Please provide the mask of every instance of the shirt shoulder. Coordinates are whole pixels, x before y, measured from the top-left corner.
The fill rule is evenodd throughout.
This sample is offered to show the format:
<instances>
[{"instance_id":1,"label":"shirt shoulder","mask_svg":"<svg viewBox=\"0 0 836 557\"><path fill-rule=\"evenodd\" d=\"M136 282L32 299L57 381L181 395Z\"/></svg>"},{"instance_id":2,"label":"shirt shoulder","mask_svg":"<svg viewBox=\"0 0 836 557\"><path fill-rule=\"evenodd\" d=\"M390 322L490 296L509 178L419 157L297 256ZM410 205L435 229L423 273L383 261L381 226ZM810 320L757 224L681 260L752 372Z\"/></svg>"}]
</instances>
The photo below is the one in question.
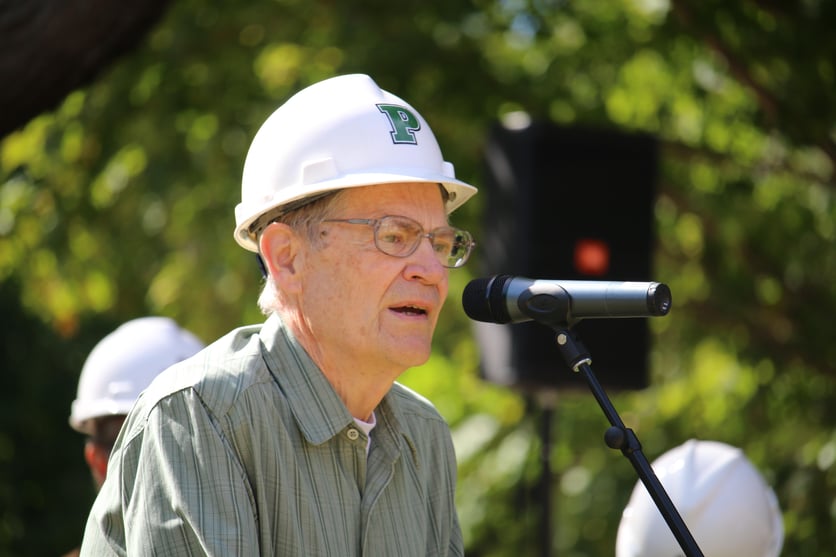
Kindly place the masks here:
<instances>
[{"instance_id":1,"label":"shirt shoulder","mask_svg":"<svg viewBox=\"0 0 836 557\"><path fill-rule=\"evenodd\" d=\"M259 334L262 325L251 325L234 330L215 341L193 356L168 368L158 376L140 396L131 412L128 420L133 430L140 429L148 416L164 399L180 396L186 392L193 392L209 412L216 416L224 416L250 388L272 380L262 355Z\"/></svg>"},{"instance_id":2,"label":"shirt shoulder","mask_svg":"<svg viewBox=\"0 0 836 557\"><path fill-rule=\"evenodd\" d=\"M444 423L447 424L445 420L431 401L415 391L401 384L396 382L393 386L389 393L390 404L395 412L401 414L405 417L414 419L419 418L431 421Z\"/></svg>"}]
</instances>

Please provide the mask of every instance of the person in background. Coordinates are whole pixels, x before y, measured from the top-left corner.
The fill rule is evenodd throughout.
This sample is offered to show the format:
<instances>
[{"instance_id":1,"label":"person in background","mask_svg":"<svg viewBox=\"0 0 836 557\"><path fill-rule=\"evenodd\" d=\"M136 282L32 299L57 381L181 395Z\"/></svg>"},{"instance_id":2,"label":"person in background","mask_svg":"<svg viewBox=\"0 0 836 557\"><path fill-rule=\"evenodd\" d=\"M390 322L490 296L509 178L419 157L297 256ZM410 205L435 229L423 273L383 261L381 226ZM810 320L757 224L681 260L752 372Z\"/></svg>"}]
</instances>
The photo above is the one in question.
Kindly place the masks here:
<instances>
[{"instance_id":1,"label":"person in background","mask_svg":"<svg viewBox=\"0 0 836 557\"><path fill-rule=\"evenodd\" d=\"M171 319L163 317L143 317L126 322L105 337L92 349L85 362L80 375L76 398L72 403L69 421L71 427L86 436L83 453L97 490L105 480L110 452L128 412L140 394L156 376L171 365L192 356L205 346L194 334L181 328ZM77 555L77 550L66 555Z\"/></svg>"},{"instance_id":2,"label":"person in background","mask_svg":"<svg viewBox=\"0 0 836 557\"><path fill-rule=\"evenodd\" d=\"M171 319L164 317L143 317L126 322L102 339L89 354L82 369L79 380L76 399L72 403L69 421L72 428L87 436L84 448L84 456L98 489L104 481L110 452L127 414L140 394L158 374L170 366L195 354L205 346L194 334L181 328Z\"/></svg>"},{"instance_id":3,"label":"person in background","mask_svg":"<svg viewBox=\"0 0 836 557\"><path fill-rule=\"evenodd\" d=\"M653 469L704 555L708 557L779 557L782 548L784 532L781 512L774 492L740 449L720 442L692 439L660 456L652 464ZM683 551L642 483L637 481L619 525L616 543L616 557L680 557Z\"/></svg>"},{"instance_id":4,"label":"person in background","mask_svg":"<svg viewBox=\"0 0 836 557\"><path fill-rule=\"evenodd\" d=\"M427 362L437 321L448 292L448 272L466 263L474 244L470 233L449 224L447 215L476 193L476 188L456 179L451 163L445 161L429 125L411 104L381 88L368 75L354 74L325 79L298 92L266 119L253 140L244 165L241 202L235 207L235 240L259 257L267 278L258 302L267 317L264 323L237 328L156 380L130 413L112 454L109 474L93 506L81 548L82 555L351 556L462 556L463 543L455 505L456 461L448 424L429 401L395 381L406 369Z\"/></svg>"}]
</instances>

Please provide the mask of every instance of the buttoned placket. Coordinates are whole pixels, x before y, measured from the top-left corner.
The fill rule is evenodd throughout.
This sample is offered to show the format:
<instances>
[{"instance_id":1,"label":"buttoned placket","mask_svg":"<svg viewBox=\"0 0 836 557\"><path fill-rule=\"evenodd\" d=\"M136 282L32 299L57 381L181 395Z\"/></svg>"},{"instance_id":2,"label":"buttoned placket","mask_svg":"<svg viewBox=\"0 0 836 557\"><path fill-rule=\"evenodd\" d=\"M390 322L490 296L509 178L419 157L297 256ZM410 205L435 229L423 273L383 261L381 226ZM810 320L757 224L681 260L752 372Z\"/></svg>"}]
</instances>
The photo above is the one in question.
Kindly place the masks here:
<instances>
[{"instance_id":1,"label":"buttoned placket","mask_svg":"<svg viewBox=\"0 0 836 557\"><path fill-rule=\"evenodd\" d=\"M350 472L355 479L358 491L362 498L364 492L367 473L366 450L366 437L355 424L346 427L339 436L338 442L340 458L343 467L346 471Z\"/></svg>"}]
</instances>

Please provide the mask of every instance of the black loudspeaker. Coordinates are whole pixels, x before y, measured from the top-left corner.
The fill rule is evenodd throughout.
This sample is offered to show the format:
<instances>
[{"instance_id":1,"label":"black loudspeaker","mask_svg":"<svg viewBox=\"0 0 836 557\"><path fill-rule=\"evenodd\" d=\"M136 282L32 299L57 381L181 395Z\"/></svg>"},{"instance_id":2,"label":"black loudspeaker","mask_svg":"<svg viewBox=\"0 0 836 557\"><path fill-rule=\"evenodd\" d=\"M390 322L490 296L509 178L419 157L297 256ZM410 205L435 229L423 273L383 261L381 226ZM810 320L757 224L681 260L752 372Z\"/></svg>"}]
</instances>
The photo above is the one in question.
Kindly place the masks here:
<instances>
[{"instance_id":1,"label":"black loudspeaker","mask_svg":"<svg viewBox=\"0 0 836 557\"><path fill-rule=\"evenodd\" d=\"M612 131L563 127L544 122L536 122L515 130L496 124L490 132L484 153L485 177L482 189L486 204L478 243L481 268L485 275L506 274L538 279L651 281L651 258L654 241L653 209L658 161L658 144L652 136ZM475 323L475 334L482 354L481 373L487 381L528 391L557 388L588 388L582 376L568 369L556 345L553 330L544 324L528 322L506 325ZM642 389L648 385L649 328L646 318L585 319L572 327L592 357L592 369L603 387L616 390Z\"/></svg>"}]
</instances>

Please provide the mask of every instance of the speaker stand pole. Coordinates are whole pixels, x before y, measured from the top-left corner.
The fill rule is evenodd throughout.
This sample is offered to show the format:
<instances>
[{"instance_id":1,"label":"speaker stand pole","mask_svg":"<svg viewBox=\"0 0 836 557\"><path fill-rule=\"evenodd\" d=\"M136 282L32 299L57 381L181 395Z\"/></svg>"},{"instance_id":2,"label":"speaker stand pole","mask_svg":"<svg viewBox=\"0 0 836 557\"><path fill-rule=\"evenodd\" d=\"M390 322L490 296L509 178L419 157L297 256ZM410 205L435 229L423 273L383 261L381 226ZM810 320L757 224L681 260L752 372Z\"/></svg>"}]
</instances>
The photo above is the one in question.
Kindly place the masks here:
<instances>
[{"instance_id":1,"label":"speaker stand pole","mask_svg":"<svg viewBox=\"0 0 836 557\"><path fill-rule=\"evenodd\" d=\"M554 410L556 404L557 392L552 390L546 390L536 394L535 398L541 411L541 425L540 429L541 445L541 474L539 487L541 503L540 528L541 557L551 557L552 553L552 487L552 468L551 463L552 429Z\"/></svg>"},{"instance_id":2,"label":"speaker stand pole","mask_svg":"<svg viewBox=\"0 0 836 557\"><path fill-rule=\"evenodd\" d=\"M611 425L607 430L604 437L607 445L613 449L619 449L631 463L687 557L703 557L703 554L642 451L641 444L633 431L625 426L606 393L595 376L591 367L591 357L580 341L570 329L568 325L553 326L557 344L568 367L576 372L582 372L591 391Z\"/></svg>"}]
</instances>

